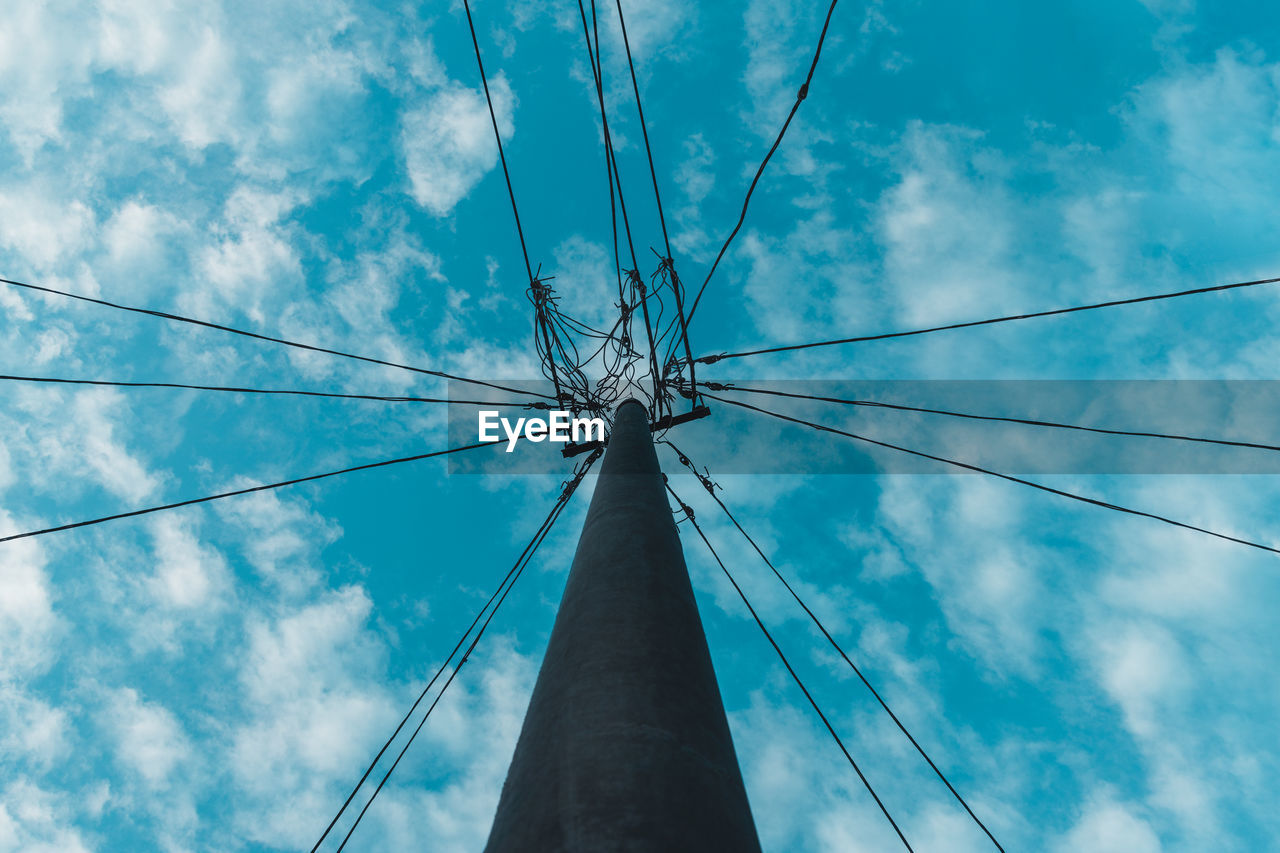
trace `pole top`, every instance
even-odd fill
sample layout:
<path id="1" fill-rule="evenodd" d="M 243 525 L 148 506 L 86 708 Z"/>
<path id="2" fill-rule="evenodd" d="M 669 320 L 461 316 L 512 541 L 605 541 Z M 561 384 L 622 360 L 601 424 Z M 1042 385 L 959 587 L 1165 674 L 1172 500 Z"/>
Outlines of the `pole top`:
<path id="1" fill-rule="evenodd" d="M 621 408 L 629 403 L 637 405 L 644 409 L 647 414 L 647 406 L 635 397 L 630 397 L 618 404 L 616 410 L 620 410 Z"/>

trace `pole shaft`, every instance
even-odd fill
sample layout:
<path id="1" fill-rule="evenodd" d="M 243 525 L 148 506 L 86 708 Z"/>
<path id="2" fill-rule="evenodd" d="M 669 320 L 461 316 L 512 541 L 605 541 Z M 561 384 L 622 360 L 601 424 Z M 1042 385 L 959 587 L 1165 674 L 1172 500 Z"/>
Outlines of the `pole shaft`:
<path id="1" fill-rule="evenodd" d="M 560 606 L 486 846 L 487 853 L 525 853 L 531 851 L 627 851 L 637 853 L 716 850 L 759 851 L 759 844 L 673 518 L 669 509 L 644 407 L 632 400 L 620 406 Z"/>

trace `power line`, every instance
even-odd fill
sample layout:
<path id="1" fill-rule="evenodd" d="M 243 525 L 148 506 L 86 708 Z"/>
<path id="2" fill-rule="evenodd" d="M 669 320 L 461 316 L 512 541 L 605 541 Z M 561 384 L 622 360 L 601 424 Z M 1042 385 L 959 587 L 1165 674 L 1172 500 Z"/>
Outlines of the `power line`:
<path id="1" fill-rule="evenodd" d="M 464 0 L 464 6 L 485 96 L 509 196 L 524 261 L 530 282 L 534 281 L 534 273 L 530 262 L 505 155 L 483 64 L 469 4 L 469 0 Z"/>
<path id="2" fill-rule="evenodd" d="M 1268 444 L 1183 435 L 1179 434 L 1121 430 L 1012 417 L 983 415 L 865 400 L 853 400 L 752 388 L 726 383 L 706 382 L 703 387 L 715 391 L 735 391 L 834 403 L 847 405 L 931 414 L 964 419 L 1010 423 L 1111 435 L 1162 439 L 1276 451 L 1280 451 L 1280 446 Z"/>
<path id="3" fill-rule="evenodd" d="M 0 543 L 99 524 L 105 522 L 173 509 L 249 493 L 265 491 L 353 472 L 446 455 L 496 444 L 491 442 L 484 442 L 445 450 L 359 465 L 339 470 L 268 484 L 255 486 L 169 504 L 126 512 L 58 526 L 0 537 Z"/>
<path id="4" fill-rule="evenodd" d="M 370 763 L 318 840 L 311 849 L 310 853 L 316 853 L 379 762 L 423 700 L 493 603 L 515 574 L 520 571 L 556 520 L 571 494 L 600 453 L 598 449 L 580 466 L 573 479 L 565 488 L 549 513 L 510 569 L 460 637 L 453 648 Z M 372 796 L 361 812 L 361 817 L 372 802 Z M 355 829 L 354 823 L 346 837 Z M 432 706 L 440 700 L 438 696 Z"/>
<path id="5" fill-rule="evenodd" d="M 542 402 L 508 402 L 403 396 L 351 394 L 288 389 L 266 389 L 226 386 L 213 386 L 177 383 L 117 381 L 7 375 L 0 375 L 0 381 L 14 381 L 36 383 L 139 388 L 160 388 L 269 395 L 288 395 L 313 397 L 392 402 L 437 403 L 492 406 L 516 408 L 550 409 L 550 404 Z"/>
<path id="6" fill-rule="evenodd" d="M 642 106 L 637 77 L 630 48 L 622 7 L 621 0 L 615 0 L 619 17 L 619 22 L 632 83 L 649 167 L 654 191 L 656 204 L 662 230 L 667 257 L 671 258 L 671 249 L 657 180 L 655 167 Z"/>
<path id="7" fill-rule="evenodd" d="M 599 102 L 603 133 L 611 218 L 612 241 L 611 245 L 615 260 L 615 270 L 619 292 L 620 308 L 626 304 L 626 299 L 623 289 L 621 273 L 621 255 L 618 244 L 617 209 L 614 187 L 614 166 L 611 141 L 604 107 L 599 43 L 598 22 L 596 11 L 595 0 L 591 0 L 592 4 L 591 29 L 588 28 L 583 0 L 578 0 L 584 31 L 584 36 L 589 60 L 591 64 Z M 593 50 L 592 30 L 595 34 Z"/>
<path id="8" fill-rule="evenodd" d="M 540 282 L 531 265 L 512 183 L 490 92 L 468 0 L 464 0 L 464 7 L 488 110 L 519 239 L 523 259 L 526 269 L 531 292 L 539 293 Z M 547 352 L 544 363 L 549 369 L 557 401 L 564 400 L 545 318 L 541 312 L 536 310 L 537 302 L 535 298 L 535 320 L 542 334 Z"/>
<path id="9" fill-rule="evenodd" d="M 164 312 L 124 305 L 56 289 L 0 278 L 0 283 L 68 298 L 116 309 L 218 330 L 250 338 L 313 352 L 317 352 L 384 366 L 397 368 L 444 379 L 493 388 L 514 393 L 552 399 L 549 395 L 468 378 L 456 376 L 451 374 L 349 353 L 327 348 L 264 335 L 206 321 Z"/>
<path id="10" fill-rule="evenodd" d="M 618 208 L 622 213 L 625 235 L 627 239 L 628 248 L 633 264 L 633 268 L 638 269 L 638 265 L 622 189 L 621 180 L 607 122 L 607 113 L 603 93 L 603 71 L 602 62 L 599 58 L 599 38 L 597 30 L 594 41 L 587 23 L 584 4 L 579 0 L 579 7 L 584 29 L 584 38 L 588 55 L 596 85 L 597 98 L 602 121 L 603 133 L 607 158 L 611 166 L 611 176 L 618 193 Z M 593 27 L 596 20 L 595 0 L 592 0 L 592 15 Z"/>
<path id="11" fill-rule="evenodd" d="M 707 392 L 706 397 L 818 430 L 843 436 L 867 443 L 1020 484 L 1048 493 L 1111 510 L 1155 520 L 1174 526 L 1280 555 L 1280 549 L 1174 520 L 1169 518 L 1068 492 L 1010 475 L 966 463 L 892 444 L 835 428 L 818 424 L 767 410 L 746 403 L 719 397 Z"/>
<path id="12" fill-rule="evenodd" d="M 701 538 L 747 608 L 756 623 L 829 732 L 843 754 L 879 807 L 908 851 L 913 849 L 898 825 L 826 716 L 760 618 L 744 592 L 722 561 L 696 521 L 693 511 L 680 499 L 668 482 L 667 488 Z"/>
<path id="13" fill-rule="evenodd" d="M 603 91 L 603 71 L 602 62 L 599 58 L 599 38 L 597 30 L 593 43 L 591 29 L 587 23 L 584 4 L 579 0 L 580 15 L 583 23 L 584 40 L 596 85 L 597 97 L 602 123 L 605 151 L 610 167 L 611 176 L 617 191 L 617 207 L 621 211 L 628 249 L 632 262 L 632 268 L 627 271 L 627 280 L 633 294 L 638 292 L 650 352 L 651 372 L 654 389 L 652 411 L 655 417 L 659 416 L 662 399 L 662 376 L 658 364 L 658 356 L 654 342 L 651 319 L 648 308 L 648 293 L 639 275 L 639 268 L 619 171 L 607 121 L 607 112 Z M 596 21 L 595 0 L 592 0 L 592 22 Z M 621 294 L 625 306 L 627 302 L 625 294 Z"/>
<path id="14" fill-rule="evenodd" d="M 659 187 L 638 85 L 638 81 L 630 49 L 621 0 L 615 0 L 639 118 L 661 226 L 666 254 L 664 262 L 669 273 L 672 289 L 675 299 L 690 376 L 690 384 L 696 388 L 692 351 L 689 344 L 687 332 L 687 320 L 683 305 L 682 286 L 675 271 L 673 257 L 660 195 Z M 697 402 L 696 397 L 692 402 L 692 406 L 696 408 Z M 657 365 L 655 352 L 655 370 Z"/>
<path id="15" fill-rule="evenodd" d="M 808 89 L 814 75 L 837 0 L 831 1 L 805 81 L 800 88 L 789 113 L 772 146 L 762 161 L 747 191 L 738 221 L 722 246 L 699 291 L 689 312 L 687 320 L 691 323 L 702 296 L 707 286 L 729 246 L 743 225 L 751 197 L 768 163 L 780 144 L 791 122 L 808 93 Z"/>
<path id="16" fill-rule="evenodd" d="M 701 363 L 711 364 L 726 359 L 844 344 L 883 340 L 1028 319 L 1053 316 L 1097 309 L 1141 303 L 1270 284 L 1280 282 L 1280 278 L 1265 279 L 1190 289 L 1181 291 L 1036 312 L 963 322 L 933 327 L 815 342 L 704 356 L 696 360 Z"/>
<path id="17" fill-rule="evenodd" d="M 796 591 L 717 495 L 713 484 L 707 476 L 699 473 L 688 457 L 671 442 L 667 441 L 683 464 L 698 478 L 712 498 L 787 590 L 831 645 L 844 660 L 892 720 L 968 814 L 1001 853 L 1005 850 L 986 826 L 977 816 L 966 801 L 908 730 L 884 699 Z"/>
<path id="18" fill-rule="evenodd" d="M 561 494 L 549 515 L 524 551 L 490 598 L 491 603 L 498 596 L 488 615 L 438 693 L 409 737 L 389 769 L 385 773 L 369 799 L 362 808 L 337 849 L 339 853 L 345 848 L 355 830 L 423 727 L 433 711 L 462 667 L 467 661 L 509 593 L 531 560 L 540 544 L 544 541 L 572 495 L 591 466 L 602 452 L 598 449 L 578 467 L 573 478 L 565 484 Z M 449 658 L 443 663 L 432 680 L 433 683 L 458 649 L 456 645 Z M 489 605 L 488 601 L 468 629 L 468 634 Z M 310 853 L 314 853 L 324 839 L 323 835 Z M 326 836 L 338 819 L 336 815 L 325 834 Z M 419 698 L 419 703 L 430 687 L 429 683 Z M 368 769 L 355 790 L 364 782 L 368 775 Z M 385 745 L 378 754 L 379 758 L 387 748 Z M 458 646 L 467 638 L 465 632 Z M 395 736 L 394 732 L 388 741 L 388 746 Z M 403 726 L 403 720 L 396 732 Z M 405 720 L 412 714 L 411 709 Z"/>

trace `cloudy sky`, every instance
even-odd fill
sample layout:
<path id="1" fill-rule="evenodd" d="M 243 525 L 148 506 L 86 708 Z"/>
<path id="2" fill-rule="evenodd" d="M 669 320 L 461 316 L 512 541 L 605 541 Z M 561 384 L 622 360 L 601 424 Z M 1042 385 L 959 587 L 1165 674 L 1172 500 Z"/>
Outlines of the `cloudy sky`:
<path id="1" fill-rule="evenodd" d="M 319 2 L 0 2 L 0 276 L 474 377 L 533 377 L 524 273 L 461 6 Z M 1263 1 L 1083 0 L 1053 4 L 848 0 L 837 7 L 816 81 L 690 331 L 698 353 L 883 331 L 1280 275 L 1280 7 Z M 564 476 L 453 476 L 439 459 L 0 545 L 0 851 L 308 849 L 364 766 L 540 522 Z M 1280 562 L 1272 555 L 974 476 L 823 476 L 807 473 L 720 476 L 724 496 L 1010 851 L 1258 851 L 1280 834 L 1280 683 L 1274 678 Z M 0 406 L 0 531 L 5 534 L 445 447 L 445 417 L 437 407 L 139 389 L 72 389 L 8 382 Z M 677 263 L 687 280 L 701 280 L 801 80 L 827 4 L 769 0 L 714 5 L 636 0 L 628 18 Z M 1276 292 L 1262 288 L 1050 320 L 718 364 L 704 378 L 981 379 L 1279 378 Z M 598 119 L 575 6 L 562 2 L 476 0 L 477 24 L 533 260 L 554 276 L 566 310 L 590 321 L 606 316 L 612 263 Z M 591 489 L 588 480 L 348 848 L 478 851 L 485 837 Z M 697 542 L 686 540 L 690 566 L 762 841 L 771 850 L 890 851 L 898 842 Z M 0 287 L 0 367 L 7 374 L 427 395 L 444 390 L 432 379 Z M 993 849 L 689 477 L 675 479 L 918 851 Z M 1280 488 L 1269 476 L 1046 476 L 1053 485 L 1275 545 Z M 640 244 L 661 245 L 613 16 L 601 18 L 611 119 Z M 1265 424 L 1221 423 L 1221 432 L 1275 443 Z M 1137 411 L 1133 427 L 1159 430 L 1156 413 Z"/>

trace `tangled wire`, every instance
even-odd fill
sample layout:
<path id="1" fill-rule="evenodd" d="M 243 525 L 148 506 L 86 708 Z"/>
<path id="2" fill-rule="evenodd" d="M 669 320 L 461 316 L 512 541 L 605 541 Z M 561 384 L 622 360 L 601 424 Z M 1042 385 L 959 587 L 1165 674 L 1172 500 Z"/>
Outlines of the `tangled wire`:
<path id="1" fill-rule="evenodd" d="M 614 406 L 631 395 L 642 399 L 654 420 L 673 413 L 677 392 L 691 385 L 684 375 L 689 362 L 677 353 L 684 341 L 684 325 L 677 307 L 683 297 L 682 286 L 670 259 L 659 256 L 659 264 L 646 283 L 637 269 L 619 270 L 618 283 L 617 319 L 608 331 L 597 329 L 566 314 L 559 305 L 559 298 L 550 283 L 552 277 L 543 277 L 539 269 L 526 292 L 534 310 L 534 337 L 542 374 L 553 385 L 560 408 L 607 419 Z M 596 348 L 583 355 L 590 345 Z"/>

